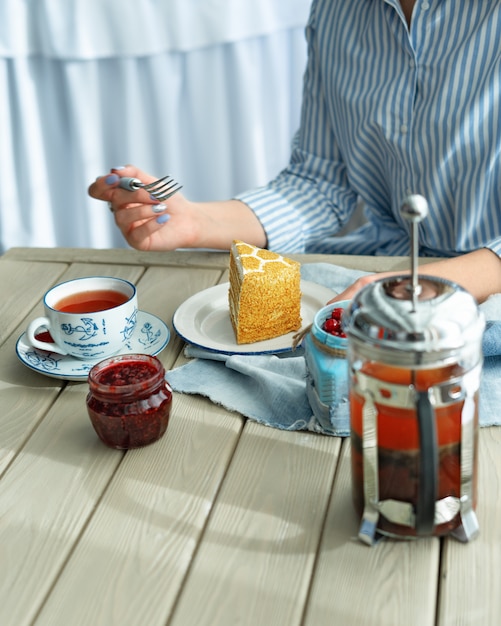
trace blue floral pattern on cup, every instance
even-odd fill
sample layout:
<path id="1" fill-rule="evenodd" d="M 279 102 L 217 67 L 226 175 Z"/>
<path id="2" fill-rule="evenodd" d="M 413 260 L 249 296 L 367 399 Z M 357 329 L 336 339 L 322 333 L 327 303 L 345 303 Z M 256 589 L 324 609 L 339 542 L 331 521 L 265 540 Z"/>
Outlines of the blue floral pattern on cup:
<path id="1" fill-rule="evenodd" d="M 70 356 L 63 356 L 49 351 L 45 351 L 31 346 L 23 334 L 19 339 L 16 346 L 16 351 L 21 361 L 30 368 L 38 372 L 55 378 L 75 380 L 86 380 L 89 370 L 96 363 L 96 359 L 83 360 Z M 168 344 L 170 337 L 169 329 L 161 319 L 143 311 L 136 310 L 133 316 L 127 319 L 123 332 L 128 337 L 119 353 L 141 353 L 156 355 Z"/>

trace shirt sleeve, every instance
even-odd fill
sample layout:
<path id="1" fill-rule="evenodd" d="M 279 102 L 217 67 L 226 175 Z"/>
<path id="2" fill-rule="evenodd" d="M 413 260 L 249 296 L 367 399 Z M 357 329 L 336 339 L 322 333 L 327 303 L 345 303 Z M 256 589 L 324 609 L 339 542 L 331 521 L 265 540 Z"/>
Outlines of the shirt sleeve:
<path id="1" fill-rule="evenodd" d="M 501 238 L 496 238 L 487 244 L 486 247 L 492 251 L 501 258 Z"/>
<path id="2" fill-rule="evenodd" d="M 304 78 L 300 129 L 294 137 L 289 165 L 269 184 L 256 190 L 239 194 L 236 198 L 247 204 L 255 213 L 262 224 L 267 236 L 267 245 L 271 249 L 287 253 L 298 253 L 307 252 L 310 245 L 338 232 L 347 221 L 357 205 L 358 195 L 349 187 L 347 173 L 331 124 L 320 68 L 320 56 L 325 53 L 316 37 L 317 1 L 313 1 L 305 36 L 308 44 L 308 60 Z"/>

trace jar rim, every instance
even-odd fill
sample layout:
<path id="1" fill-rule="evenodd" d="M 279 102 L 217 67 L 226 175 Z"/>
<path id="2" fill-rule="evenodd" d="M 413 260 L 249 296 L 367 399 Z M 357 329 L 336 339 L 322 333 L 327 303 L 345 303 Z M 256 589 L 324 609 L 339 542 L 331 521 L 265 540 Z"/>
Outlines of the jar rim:
<path id="1" fill-rule="evenodd" d="M 150 392 L 152 387 L 164 381 L 165 370 L 163 365 L 157 357 L 139 353 L 130 353 L 126 354 L 121 354 L 109 357 L 95 364 L 88 373 L 88 382 L 91 389 L 94 393 L 107 395 L 114 394 L 119 394 L 122 396 L 135 396 L 140 393 L 145 391 Z M 154 368 L 150 376 L 135 382 L 115 385 L 101 382 L 99 377 L 107 370 L 121 364 L 134 363 L 138 362 L 150 365 Z"/>
<path id="2" fill-rule="evenodd" d="M 315 315 L 312 327 L 312 334 L 320 344 L 330 347 L 334 347 L 342 350 L 346 350 L 348 341 L 346 337 L 335 336 L 323 330 L 322 325 L 326 318 L 329 317 L 334 309 L 339 308 L 345 311 L 347 310 L 350 304 L 351 300 L 345 300 L 329 304 L 321 308 Z"/>

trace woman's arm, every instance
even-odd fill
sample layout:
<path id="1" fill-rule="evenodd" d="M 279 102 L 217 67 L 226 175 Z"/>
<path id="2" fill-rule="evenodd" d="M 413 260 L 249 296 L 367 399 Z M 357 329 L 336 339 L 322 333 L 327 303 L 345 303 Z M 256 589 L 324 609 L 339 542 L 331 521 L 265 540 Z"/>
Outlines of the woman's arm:
<path id="1" fill-rule="evenodd" d="M 501 293 L 501 258 L 488 248 L 483 248 L 476 251 L 452 258 L 431 262 L 419 267 L 419 274 L 429 275 L 450 280 L 458 284 L 471 293 L 480 304 L 495 293 Z M 351 286 L 332 300 L 333 302 L 352 298 L 363 287 L 380 278 L 406 273 L 396 271 L 368 275 L 359 279 Z"/>
<path id="2" fill-rule="evenodd" d="M 184 247 L 229 249 L 234 239 L 240 239 L 261 247 L 266 246 L 266 236 L 260 221 L 246 204 L 237 200 L 230 200 L 218 202 L 191 202 L 178 192 L 163 205 L 159 205 L 146 191 L 140 190 L 132 193 L 118 187 L 120 177 L 135 177 L 147 183 L 153 181 L 154 177 L 132 166 L 128 165 L 99 178 L 89 186 L 89 194 L 96 199 L 107 201 L 111 205 L 116 223 L 129 245 L 140 250 L 171 250 Z"/>

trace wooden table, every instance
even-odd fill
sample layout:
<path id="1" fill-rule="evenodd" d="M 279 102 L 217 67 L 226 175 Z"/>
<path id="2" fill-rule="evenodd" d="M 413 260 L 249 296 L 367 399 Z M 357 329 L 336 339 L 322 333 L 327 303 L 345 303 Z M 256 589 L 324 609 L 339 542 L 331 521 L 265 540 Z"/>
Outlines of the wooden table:
<path id="1" fill-rule="evenodd" d="M 469 544 L 431 538 L 413 542 L 386 540 L 370 549 L 356 539 L 358 523 L 351 504 L 349 440 L 300 432 L 285 432 L 261 426 L 196 396 L 175 394 L 170 426 L 164 438 L 150 447 L 126 453 L 105 448 L 93 431 L 85 409 L 86 384 L 50 379 L 25 367 L 15 356 L 15 343 L 31 318 L 42 313 L 41 298 L 47 288 L 64 279 L 94 274 L 112 274 L 136 282 L 141 308 L 162 318 L 170 327 L 173 313 L 188 296 L 227 279 L 227 254 L 206 252 L 144 253 L 126 250 L 10 249 L 0 260 L 0 622 L 1 626 L 64 625 L 274 626 L 369 625 L 394 626 L 500 625 L 501 617 L 501 428 L 480 430 L 479 505 L 480 538 Z M 408 267 L 403 259 L 304 256 L 301 262 L 330 261 L 344 266 L 375 270 Z M 170 343 L 159 356 L 168 370 L 185 362 L 182 342 L 173 331 Z"/>

